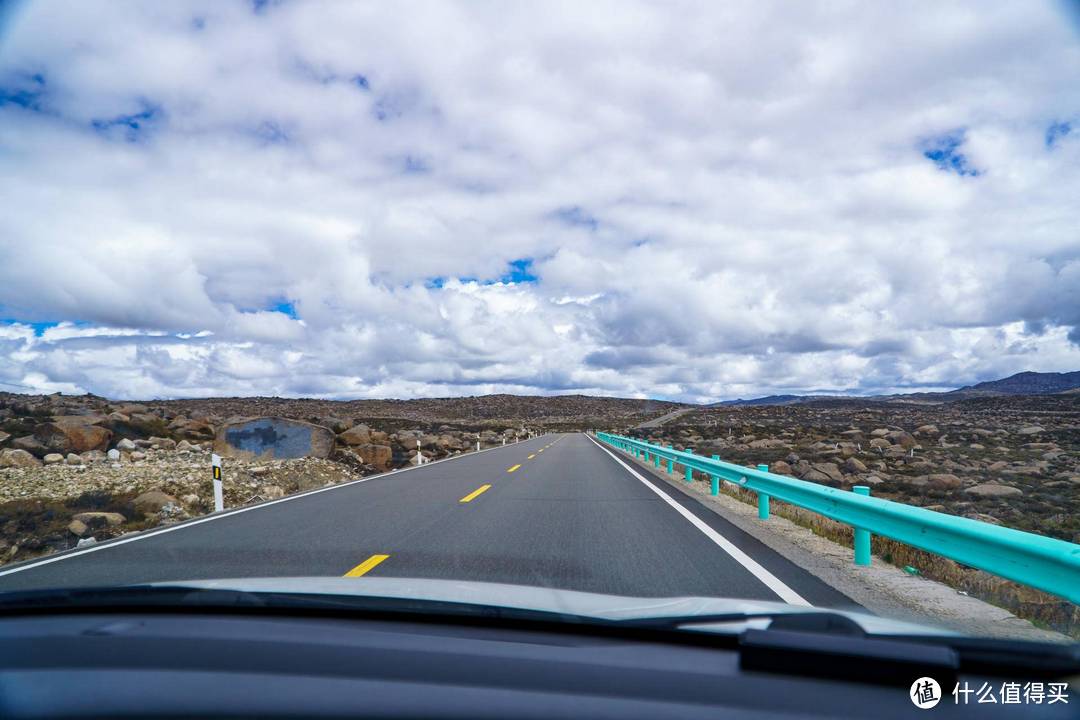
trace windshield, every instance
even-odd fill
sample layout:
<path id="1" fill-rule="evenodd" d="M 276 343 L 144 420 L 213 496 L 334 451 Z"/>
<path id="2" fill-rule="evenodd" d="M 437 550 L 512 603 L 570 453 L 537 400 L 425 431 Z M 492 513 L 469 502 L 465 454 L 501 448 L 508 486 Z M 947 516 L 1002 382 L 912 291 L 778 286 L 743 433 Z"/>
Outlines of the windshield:
<path id="1" fill-rule="evenodd" d="M 1080 637 L 1080 228 L 1080 17 L 1067 2 L 822 6 L 802 4 L 187 2 L 6 2 L 0 16 L 0 603 L 30 591 L 78 603 L 77 589 L 125 589 L 125 603 L 167 587 L 302 597 L 361 596 L 527 610 L 581 622 L 637 621 L 675 629 L 767 628 L 777 615 L 808 613 L 806 622 L 879 634 L 995 638 L 1074 645 Z"/>

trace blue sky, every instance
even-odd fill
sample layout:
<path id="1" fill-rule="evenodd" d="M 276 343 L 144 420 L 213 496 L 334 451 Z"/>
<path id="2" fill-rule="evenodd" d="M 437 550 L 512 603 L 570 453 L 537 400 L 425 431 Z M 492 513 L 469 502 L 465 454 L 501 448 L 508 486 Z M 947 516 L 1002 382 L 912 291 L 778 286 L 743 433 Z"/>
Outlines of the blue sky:
<path id="1" fill-rule="evenodd" d="M 947 388 L 1027 370 L 1064 371 L 1080 368 L 1080 71 L 1080 34 L 1060 3 L 955 3 L 908 8 L 875 4 L 804 5 L 622 2 L 522 4 L 511 14 L 499 2 L 375 3 L 180 0 L 168 3 L 44 1 L 15 6 L 0 18 L 0 380 L 4 387 L 136 397 L 255 394 L 372 397 L 574 392 L 706 401 L 811 390 L 865 393 Z"/>

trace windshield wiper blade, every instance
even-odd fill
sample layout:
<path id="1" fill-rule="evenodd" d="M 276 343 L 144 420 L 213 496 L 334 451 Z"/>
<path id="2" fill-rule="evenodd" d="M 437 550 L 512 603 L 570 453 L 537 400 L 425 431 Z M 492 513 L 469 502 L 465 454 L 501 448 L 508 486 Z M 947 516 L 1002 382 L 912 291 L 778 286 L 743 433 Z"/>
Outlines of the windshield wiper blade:
<path id="1" fill-rule="evenodd" d="M 771 619 L 769 630 L 785 630 L 865 637 L 867 633 L 864 628 L 854 620 L 839 613 L 824 611 L 788 612 L 763 611 L 689 615 L 659 616 L 616 621 L 619 626 L 652 629 L 671 629 L 675 630 L 700 625 L 740 622 L 757 619 Z"/>
<path id="2" fill-rule="evenodd" d="M 0 593 L 0 612 L 115 611 L 125 610 L 164 611 L 175 609 L 183 611 L 204 610 L 261 610 L 291 613 L 307 612 L 342 613 L 351 617 L 389 615 L 429 619 L 441 617 L 449 618 L 551 622 L 572 624 L 603 623 L 595 619 L 566 613 L 447 600 L 355 594 L 348 595 L 297 591 L 281 592 L 249 591 L 224 588 L 203 588 L 180 585 L 132 585 L 80 588 L 56 588 Z"/>

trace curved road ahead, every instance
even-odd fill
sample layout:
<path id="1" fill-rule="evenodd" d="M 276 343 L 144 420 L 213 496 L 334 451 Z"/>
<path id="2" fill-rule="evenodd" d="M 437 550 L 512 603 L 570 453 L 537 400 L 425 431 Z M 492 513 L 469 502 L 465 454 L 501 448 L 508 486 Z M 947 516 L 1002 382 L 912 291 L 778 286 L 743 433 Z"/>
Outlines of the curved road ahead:
<path id="1" fill-rule="evenodd" d="M 6 568 L 0 568 L 0 591 L 41 587 L 107 585 L 176 580 L 248 577 L 374 575 L 500 582 L 639 596 L 705 595 L 803 602 L 819 606 L 853 606 L 849 599 L 746 534 L 697 501 L 624 457 L 618 457 L 584 434 L 552 435 L 227 512 Z"/>

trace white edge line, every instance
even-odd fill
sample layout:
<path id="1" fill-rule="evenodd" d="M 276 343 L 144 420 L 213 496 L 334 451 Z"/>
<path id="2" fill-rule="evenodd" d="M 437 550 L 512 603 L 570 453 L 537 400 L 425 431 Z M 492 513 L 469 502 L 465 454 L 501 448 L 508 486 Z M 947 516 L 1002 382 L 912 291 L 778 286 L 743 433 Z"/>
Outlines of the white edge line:
<path id="1" fill-rule="evenodd" d="M 176 525 L 146 531 L 130 536 L 108 541 L 79 550 L 68 551 L 5 570 L 0 570 L 0 577 L 87 554 L 199 525 L 208 522 L 224 518 L 317 494 L 358 484 L 373 480 L 414 470 L 427 468 L 440 463 L 470 457 L 538 439 L 543 436 L 531 439 L 439 459 L 420 466 L 397 469 L 347 482 L 289 495 L 283 498 L 212 514 Z"/>
<path id="2" fill-rule="evenodd" d="M 609 449 L 587 434 L 591 441 L 610 456 L 632 475 L 654 492 L 717 545 L 787 603 L 794 605 L 813 607 L 810 603 L 740 549 L 671 497 L 648 481 Z"/>

